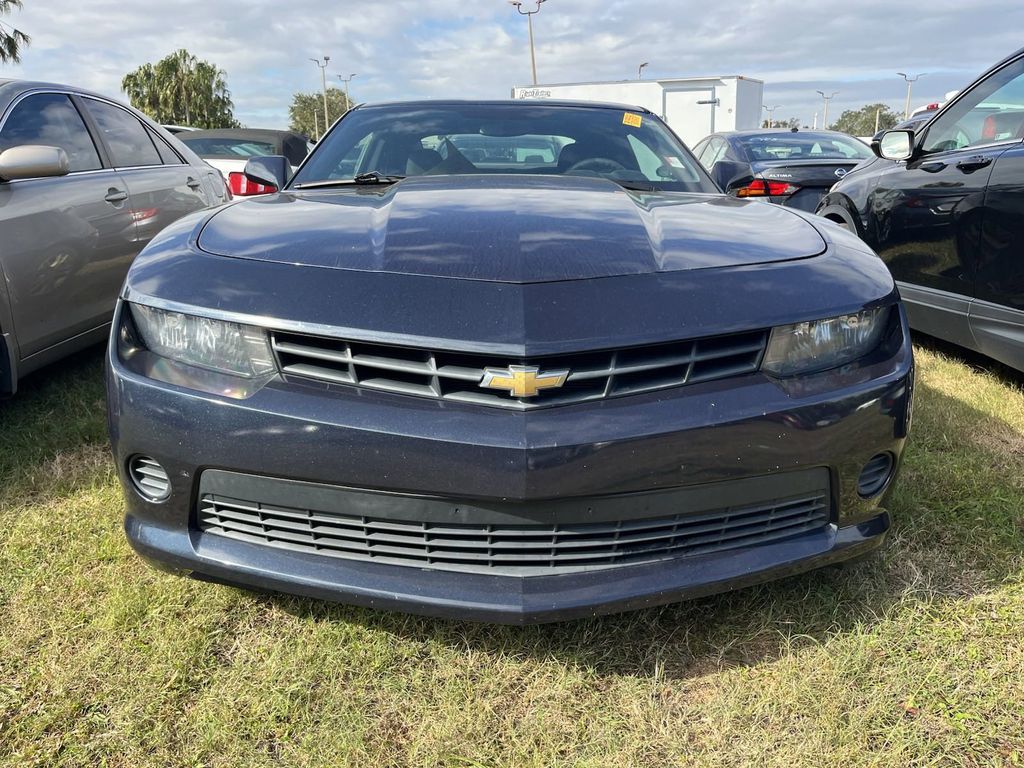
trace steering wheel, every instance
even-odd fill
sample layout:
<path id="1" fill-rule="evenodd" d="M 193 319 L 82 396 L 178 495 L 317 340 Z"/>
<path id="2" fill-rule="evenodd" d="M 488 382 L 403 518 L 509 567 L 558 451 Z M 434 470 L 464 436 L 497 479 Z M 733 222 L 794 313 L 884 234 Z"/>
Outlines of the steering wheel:
<path id="1" fill-rule="evenodd" d="M 625 166 L 613 159 L 604 157 L 594 157 L 585 159 L 578 162 L 567 169 L 566 173 L 572 173 L 578 171 L 589 171 L 601 174 L 610 174 L 619 171 L 626 170 Z"/>

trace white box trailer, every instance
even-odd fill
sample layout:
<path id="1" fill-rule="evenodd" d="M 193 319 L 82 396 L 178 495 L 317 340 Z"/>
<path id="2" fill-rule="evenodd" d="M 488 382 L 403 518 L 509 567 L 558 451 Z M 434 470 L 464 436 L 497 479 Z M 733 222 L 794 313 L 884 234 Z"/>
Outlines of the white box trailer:
<path id="1" fill-rule="evenodd" d="M 513 86 L 512 99 L 558 99 L 608 102 L 643 107 L 660 116 L 688 146 L 692 146 L 709 134 L 717 131 L 755 129 L 760 126 L 763 100 L 763 81 L 742 76 L 675 78 L 644 80 Z"/>

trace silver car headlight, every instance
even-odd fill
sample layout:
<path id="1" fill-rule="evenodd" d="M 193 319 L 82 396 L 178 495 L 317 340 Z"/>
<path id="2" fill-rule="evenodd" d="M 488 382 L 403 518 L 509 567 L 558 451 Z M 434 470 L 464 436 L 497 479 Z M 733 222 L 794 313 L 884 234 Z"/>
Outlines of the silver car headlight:
<path id="1" fill-rule="evenodd" d="M 878 344 L 885 329 L 889 311 L 889 307 L 881 307 L 843 316 L 776 327 L 772 330 L 762 367 L 765 372 L 780 377 L 831 369 L 853 361 L 871 352 Z"/>
<path id="2" fill-rule="evenodd" d="M 258 327 L 158 309 L 140 304 L 131 304 L 131 313 L 141 340 L 150 351 L 158 356 L 191 366 L 243 378 L 255 378 L 267 375 L 276 369 L 266 332 Z"/>

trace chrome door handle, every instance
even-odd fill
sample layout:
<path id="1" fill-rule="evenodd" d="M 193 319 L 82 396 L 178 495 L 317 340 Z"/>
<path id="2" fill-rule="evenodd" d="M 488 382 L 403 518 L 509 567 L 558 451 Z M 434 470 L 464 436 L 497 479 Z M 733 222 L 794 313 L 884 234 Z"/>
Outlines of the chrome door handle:
<path id="1" fill-rule="evenodd" d="M 108 191 L 104 198 L 106 202 L 114 204 L 128 200 L 128 194 L 126 191 L 111 187 Z"/>

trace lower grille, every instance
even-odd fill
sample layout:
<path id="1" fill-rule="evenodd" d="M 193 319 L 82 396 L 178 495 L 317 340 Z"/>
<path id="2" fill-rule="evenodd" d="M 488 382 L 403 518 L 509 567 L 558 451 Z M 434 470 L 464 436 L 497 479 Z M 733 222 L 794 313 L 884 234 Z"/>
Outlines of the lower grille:
<path id="1" fill-rule="evenodd" d="M 705 513 L 609 522 L 556 524 L 484 525 L 403 521 L 272 505 L 205 493 L 199 499 L 198 522 L 203 531 L 259 544 L 333 557 L 439 569 L 523 575 L 549 574 L 612 567 L 733 550 L 780 540 L 823 528 L 830 520 L 828 490 L 756 504 L 725 508 Z"/>

